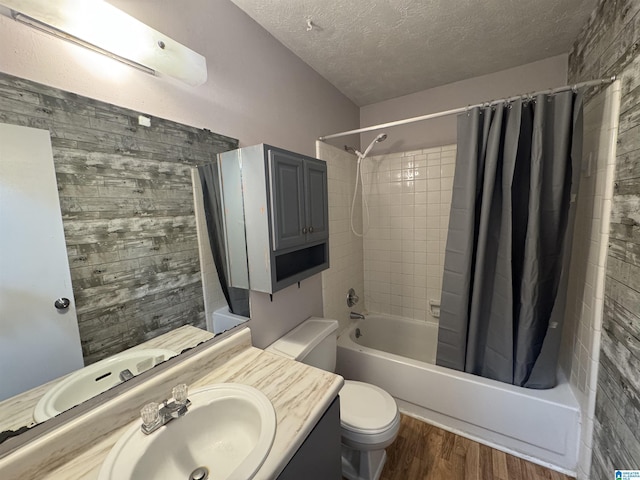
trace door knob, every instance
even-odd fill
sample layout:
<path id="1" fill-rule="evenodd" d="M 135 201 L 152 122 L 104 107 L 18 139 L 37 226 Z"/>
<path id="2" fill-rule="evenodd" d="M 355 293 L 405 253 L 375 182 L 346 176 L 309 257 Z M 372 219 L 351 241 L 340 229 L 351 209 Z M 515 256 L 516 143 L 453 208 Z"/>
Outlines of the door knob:
<path id="1" fill-rule="evenodd" d="M 56 300 L 55 299 L 54 305 L 56 309 L 61 310 L 65 310 L 69 308 L 70 304 L 70 300 L 67 298 L 60 298 Z"/>
<path id="2" fill-rule="evenodd" d="M 309 228 L 309 233 L 313 233 L 313 229 L 314 230 L 312 226 L 310 227 Z"/>
<path id="3" fill-rule="evenodd" d="M 307 229 L 305 226 L 302 230 L 302 233 L 305 234 L 307 233 Z"/>

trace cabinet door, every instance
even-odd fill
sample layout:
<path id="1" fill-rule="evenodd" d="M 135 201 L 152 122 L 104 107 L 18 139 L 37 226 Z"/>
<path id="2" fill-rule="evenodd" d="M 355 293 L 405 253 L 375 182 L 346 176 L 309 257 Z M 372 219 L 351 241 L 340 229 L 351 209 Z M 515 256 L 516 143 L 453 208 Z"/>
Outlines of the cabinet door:
<path id="1" fill-rule="evenodd" d="M 269 150 L 268 154 L 271 179 L 270 193 L 271 194 L 273 251 L 303 245 L 306 240 L 306 233 L 304 199 L 304 163 L 301 157 L 276 150 Z"/>
<path id="2" fill-rule="evenodd" d="M 340 410 L 339 398 L 335 399 L 319 421 L 282 472 L 276 480 L 340 480 L 342 476 L 341 453 Z"/>
<path id="3" fill-rule="evenodd" d="M 305 159 L 306 225 L 308 233 L 307 238 L 308 242 L 320 241 L 328 238 L 328 212 L 327 183 L 327 167 L 325 162 L 313 159 Z"/>

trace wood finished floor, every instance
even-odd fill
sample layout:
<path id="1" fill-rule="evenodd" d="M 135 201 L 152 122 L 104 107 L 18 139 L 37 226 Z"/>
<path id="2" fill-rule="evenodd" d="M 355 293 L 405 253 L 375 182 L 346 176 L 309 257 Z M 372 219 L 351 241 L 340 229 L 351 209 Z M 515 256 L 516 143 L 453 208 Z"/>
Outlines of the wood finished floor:
<path id="1" fill-rule="evenodd" d="M 380 480 L 567 480 L 573 478 L 545 468 L 441 429 L 403 414 L 398 439 L 386 449 L 388 457 Z"/>

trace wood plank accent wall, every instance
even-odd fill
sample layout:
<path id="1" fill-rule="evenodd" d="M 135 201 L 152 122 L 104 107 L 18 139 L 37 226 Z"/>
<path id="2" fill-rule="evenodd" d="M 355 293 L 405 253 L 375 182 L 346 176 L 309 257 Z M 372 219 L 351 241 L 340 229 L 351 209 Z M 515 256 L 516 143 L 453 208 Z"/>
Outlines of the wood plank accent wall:
<path id="1" fill-rule="evenodd" d="M 640 469 L 640 54 L 640 0 L 600 0 L 596 9 L 574 45 L 569 57 L 569 79 L 570 83 L 617 74 L 622 80 L 622 99 L 617 148 L 617 161 L 605 290 L 605 299 L 596 403 L 591 478 L 595 480 L 613 478 L 614 469 Z"/>
<path id="2" fill-rule="evenodd" d="M 64 227 L 85 364 L 89 364 L 185 324 L 205 328 L 204 308 L 192 190 L 191 167 L 212 161 L 217 153 L 237 148 L 237 140 L 200 129 L 151 116 L 151 127 L 138 126 L 138 112 L 0 73 L 0 122 L 50 130 Z"/>

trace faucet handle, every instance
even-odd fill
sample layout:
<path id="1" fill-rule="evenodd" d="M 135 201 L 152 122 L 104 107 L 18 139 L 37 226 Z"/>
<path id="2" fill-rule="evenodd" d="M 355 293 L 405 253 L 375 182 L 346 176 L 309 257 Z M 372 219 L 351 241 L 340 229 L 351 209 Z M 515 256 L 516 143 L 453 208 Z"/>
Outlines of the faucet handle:
<path id="1" fill-rule="evenodd" d="M 159 420 L 159 403 L 152 402 L 145 405 L 140 411 L 143 424 L 144 427 L 151 427 L 156 424 Z"/>
<path id="2" fill-rule="evenodd" d="M 180 384 L 175 386 L 172 390 L 172 395 L 176 403 L 182 405 L 186 403 L 188 399 L 188 386 L 185 384 Z"/>
<path id="3" fill-rule="evenodd" d="M 353 288 L 350 288 L 347 295 L 347 304 L 350 308 L 356 305 L 359 301 L 359 296 L 358 296 Z"/>

